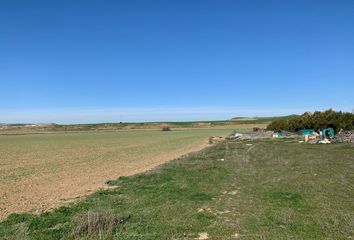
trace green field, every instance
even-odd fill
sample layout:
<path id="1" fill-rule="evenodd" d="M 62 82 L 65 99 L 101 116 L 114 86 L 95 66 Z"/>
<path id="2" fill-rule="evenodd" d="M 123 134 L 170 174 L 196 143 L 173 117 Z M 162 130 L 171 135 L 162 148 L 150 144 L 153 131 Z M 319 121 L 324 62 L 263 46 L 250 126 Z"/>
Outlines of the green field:
<path id="1" fill-rule="evenodd" d="M 58 206 L 62 203 L 73 201 L 76 197 L 86 195 L 105 186 L 105 180 L 141 172 L 191 151 L 199 150 L 207 145 L 210 136 L 224 135 L 229 134 L 230 130 L 203 129 L 205 130 L 182 130 L 166 132 L 154 130 L 136 130 L 109 132 L 72 133 L 0 136 L 0 219 L 14 212 L 30 212 L 37 213 Z"/>
<path id="2" fill-rule="evenodd" d="M 350 239 L 354 237 L 354 147 L 344 144 L 322 145 L 300 144 L 295 140 L 275 139 L 220 143 L 201 152 L 172 161 L 153 171 L 128 177 L 122 177 L 109 183 L 117 188 L 98 191 L 77 204 L 67 207 L 62 207 L 38 216 L 29 214 L 13 215 L 0 224 L 0 239 L 7 239 L 207 239 Z"/>

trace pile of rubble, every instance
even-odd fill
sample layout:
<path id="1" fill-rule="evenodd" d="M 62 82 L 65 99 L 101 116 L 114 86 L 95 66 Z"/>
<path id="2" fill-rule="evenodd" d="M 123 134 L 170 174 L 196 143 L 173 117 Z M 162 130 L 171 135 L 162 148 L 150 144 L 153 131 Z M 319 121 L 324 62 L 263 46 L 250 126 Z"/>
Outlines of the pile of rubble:
<path id="1" fill-rule="evenodd" d="M 354 130 L 350 131 L 340 131 L 339 133 L 335 135 L 333 140 L 335 141 L 333 142 L 346 142 L 353 143 L 354 145 Z"/>
<path id="2" fill-rule="evenodd" d="M 273 132 L 274 131 L 256 131 L 254 132 L 236 133 L 236 132 L 229 136 L 229 139 L 234 139 L 232 140 L 241 139 L 247 139 L 264 138 L 272 138 Z"/>
<path id="3" fill-rule="evenodd" d="M 252 139 L 263 138 L 267 138 L 290 137 L 298 137 L 296 138 L 302 137 L 300 138 L 304 139 L 298 142 L 305 142 L 315 144 L 324 144 L 344 142 L 348 142 L 354 144 L 354 130 L 350 131 L 340 131 L 338 134 L 330 136 L 326 136 L 320 132 L 319 133 L 315 132 L 308 134 L 302 136 L 296 133 L 281 131 L 277 132 L 261 130 L 256 131 L 239 133 L 235 132 L 226 138 L 233 140 Z"/>
<path id="4" fill-rule="evenodd" d="M 209 143 L 211 144 L 218 143 L 224 140 L 225 138 L 221 136 L 213 136 L 209 138 Z"/>
<path id="5" fill-rule="evenodd" d="M 279 137 L 295 137 L 299 135 L 296 133 L 285 131 L 277 131 L 279 132 L 274 132 L 272 135 L 272 137 L 276 138 Z"/>

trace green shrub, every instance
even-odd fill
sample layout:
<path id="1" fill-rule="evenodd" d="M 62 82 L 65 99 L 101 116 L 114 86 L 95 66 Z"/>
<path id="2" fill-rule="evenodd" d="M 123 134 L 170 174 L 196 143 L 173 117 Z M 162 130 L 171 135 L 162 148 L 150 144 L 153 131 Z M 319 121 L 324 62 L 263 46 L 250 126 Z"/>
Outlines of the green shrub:
<path id="1" fill-rule="evenodd" d="M 303 114 L 298 116 L 294 116 L 288 119 L 284 119 L 276 120 L 272 122 L 267 126 L 267 130 L 277 131 L 281 130 L 290 131 L 294 131 L 292 132 L 298 131 L 302 129 L 312 129 L 319 130 L 325 128 L 331 127 L 337 132 L 342 129 L 345 130 L 354 130 L 354 114 L 347 112 L 340 112 L 342 111 L 337 112 L 331 109 L 322 112 L 316 111 L 312 113 L 307 112 Z"/>

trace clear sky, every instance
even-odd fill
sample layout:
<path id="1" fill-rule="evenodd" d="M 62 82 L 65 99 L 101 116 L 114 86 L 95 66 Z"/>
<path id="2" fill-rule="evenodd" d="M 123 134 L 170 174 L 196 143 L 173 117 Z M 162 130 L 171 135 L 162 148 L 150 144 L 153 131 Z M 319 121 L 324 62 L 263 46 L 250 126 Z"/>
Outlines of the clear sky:
<path id="1" fill-rule="evenodd" d="M 59 0 L 31 1 L 5 0 L 0 2 L 0 122 L 54 122 L 65 123 L 88 122 L 223 119 L 235 116 L 267 116 L 333 108 L 338 110 L 351 111 L 354 107 L 354 0 L 288 0 L 231 0 L 125 0 Z"/>

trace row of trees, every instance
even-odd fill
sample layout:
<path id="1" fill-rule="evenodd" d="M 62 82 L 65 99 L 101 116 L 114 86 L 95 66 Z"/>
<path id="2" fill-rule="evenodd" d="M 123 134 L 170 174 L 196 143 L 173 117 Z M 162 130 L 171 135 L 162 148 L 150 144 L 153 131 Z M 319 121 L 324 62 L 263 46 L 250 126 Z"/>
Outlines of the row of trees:
<path id="1" fill-rule="evenodd" d="M 354 114 L 347 112 L 340 112 L 342 111 L 337 112 L 331 109 L 322 112 L 318 111 L 311 113 L 307 112 L 301 115 L 292 116 L 288 119 L 282 119 L 276 120 L 271 123 L 267 126 L 267 130 L 277 131 L 282 130 L 294 132 L 298 131 L 302 129 L 310 129 L 319 130 L 325 128 L 331 127 L 337 132 L 342 129 L 345 130 L 354 130 Z"/>

